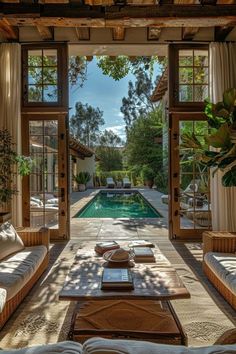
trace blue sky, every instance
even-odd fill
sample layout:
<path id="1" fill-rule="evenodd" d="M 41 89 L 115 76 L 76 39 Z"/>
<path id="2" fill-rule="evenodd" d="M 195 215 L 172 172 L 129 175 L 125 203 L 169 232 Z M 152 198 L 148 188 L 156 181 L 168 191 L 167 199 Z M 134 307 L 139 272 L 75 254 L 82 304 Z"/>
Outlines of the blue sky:
<path id="1" fill-rule="evenodd" d="M 105 123 L 100 130 L 111 129 L 115 133 L 125 140 L 125 126 L 122 113 L 119 111 L 122 103 L 122 97 L 127 96 L 128 88 L 128 81 L 135 81 L 135 77 L 131 74 L 129 74 L 124 78 L 118 81 L 116 81 L 108 76 L 103 75 L 101 69 L 96 66 L 96 58 L 94 57 L 92 62 L 88 62 L 87 79 L 82 88 L 76 86 L 70 87 L 70 117 L 75 111 L 75 103 L 80 101 L 84 104 L 87 103 L 90 105 L 103 111 L 103 116 Z M 155 72 L 156 74 L 159 68 L 155 68 Z"/>

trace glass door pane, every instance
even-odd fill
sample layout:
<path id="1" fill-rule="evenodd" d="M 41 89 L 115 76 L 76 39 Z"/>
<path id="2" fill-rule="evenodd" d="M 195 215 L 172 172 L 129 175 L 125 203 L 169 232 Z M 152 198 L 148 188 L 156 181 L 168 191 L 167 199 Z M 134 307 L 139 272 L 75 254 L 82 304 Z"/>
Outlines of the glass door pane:
<path id="1" fill-rule="evenodd" d="M 30 178 L 30 227 L 46 226 L 52 228 L 58 228 L 59 202 L 58 169 L 58 120 L 31 120 L 29 123 L 29 149 L 31 158 L 35 161 L 33 169 Z"/>
<path id="2" fill-rule="evenodd" d="M 204 142 L 204 135 L 206 135 L 209 129 L 203 115 L 199 114 L 190 113 L 187 115 L 173 114 L 172 118 L 171 147 L 172 178 L 171 183 L 171 218 L 173 237 L 180 238 L 184 237 L 188 238 L 201 236 L 202 231 L 211 228 L 211 212 L 209 178 L 209 170 L 206 165 L 202 164 L 200 158 L 200 151 L 196 143 L 186 147 L 186 144 L 182 144 L 184 135 L 195 136 L 199 141 Z"/>

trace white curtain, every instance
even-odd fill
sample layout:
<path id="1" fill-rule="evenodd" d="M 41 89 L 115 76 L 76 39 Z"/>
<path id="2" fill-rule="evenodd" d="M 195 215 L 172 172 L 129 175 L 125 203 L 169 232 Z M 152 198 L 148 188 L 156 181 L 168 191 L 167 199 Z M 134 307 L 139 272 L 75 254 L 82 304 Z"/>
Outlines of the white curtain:
<path id="1" fill-rule="evenodd" d="M 15 147 L 17 153 L 21 153 L 21 48 L 19 44 L 7 43 L 0 44 L 0 129 L 8 129 L 12 137 L 12 141 L 16 144 Z M 17 176 L 15 182 L 18 193 L 12 200 L 12 221 L 15 226 L 20 226 L 22 222 L 21 188 L 21 178 Z"/>
<path id="2" fill-rule="evenodd" d="M 236 88 L 236 43 L 210 43 L 210 88 L 211 100 L 215 103 L 222 100 L 223 92 L 227 89 L 232 88 Z M 227 188 L 222 186 L 221 179 L 223 174 L 220 170 L 212 177 L 211 175 L 211 194 L 212 216 L 212 224 L 213 230 L 236 232 L 236 187 Z"/>

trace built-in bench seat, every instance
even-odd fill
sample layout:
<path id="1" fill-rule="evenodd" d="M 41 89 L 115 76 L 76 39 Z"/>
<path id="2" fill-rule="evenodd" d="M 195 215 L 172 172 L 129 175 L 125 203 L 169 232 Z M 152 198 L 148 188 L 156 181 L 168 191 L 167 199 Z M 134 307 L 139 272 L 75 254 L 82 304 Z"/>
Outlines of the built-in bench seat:
<path id="1" fill-rule="evenodd" d="M 236 240 L 236 233 L 223 232 L 207 231 L 203 233 L 203 251 L 204 255 L 203 262 L 203 267 L 204 271 L 209 279 L 217 289 L 231 305 L 235 310 L 236 308 Z"/>
<path id="2" fill-rule="evenodd" d="M 48 229 L 43 228 L 39 229 L 24 229 L 17 232 L 8 221 L 0 226 L 0 328 L 1 328 L 35 283 L 47 267 L 49 255 L 48 249 L 49 243 L 49 234 Z"/>

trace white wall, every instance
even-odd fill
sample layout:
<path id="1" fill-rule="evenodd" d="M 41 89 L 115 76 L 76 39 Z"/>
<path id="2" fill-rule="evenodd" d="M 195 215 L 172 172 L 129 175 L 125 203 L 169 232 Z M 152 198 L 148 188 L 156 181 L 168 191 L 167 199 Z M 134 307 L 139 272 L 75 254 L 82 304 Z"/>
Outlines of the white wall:
<path id="1" fill-rule="evenodd" d="M 87 185 L 88 188 L 92 188 L 94 186 L 93 183 L 93 176 L 95 172 L 95 157 L 94 155 L 91 157 L 85 158 L 84 160 L 80 159 L 77 160 L 77 173 L 81 172 L 81 171 L 85 172 L 85 171 L 90 173 L 91 177 L 91 178 Z"/>

